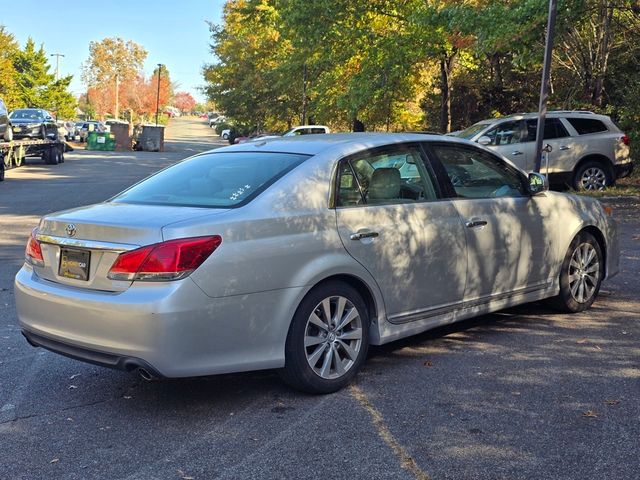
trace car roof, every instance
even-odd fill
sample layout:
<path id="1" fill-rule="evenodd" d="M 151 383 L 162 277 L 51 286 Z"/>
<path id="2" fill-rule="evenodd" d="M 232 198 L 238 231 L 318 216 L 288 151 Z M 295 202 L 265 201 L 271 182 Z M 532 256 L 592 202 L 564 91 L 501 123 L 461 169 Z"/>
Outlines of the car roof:
<path id="1" fill-rule="evenodd" d="M 458 138 L 439 135 L 404 133 L 386 133 L 367 132 L 363 133 L 343 133 L 308 135 L 289 137 L 278 137 L 271 139 L 258 140 L 217 149 L 210 152 L 276 152 L 315 155 L 329 151 L 337 155 L 346 155 L 356 150 L 373 148 L 407 142 L 442 141 L 456 143 L 471 143 Z"/>
<path id="2" fill-rule="evenodd" d="M 578 118 L 588 118 L 599 119 L 608 118 L 607 116 L 584 110 L 554 110 L 546 112 L 546 117 L 553 118 L 565 117 Z M 490 120 L 485 120 L 488 122 L 510 119 L 527 119 L 538 118 L 538 112 L 528 112 L 526 113 L 516 113 Z"/>

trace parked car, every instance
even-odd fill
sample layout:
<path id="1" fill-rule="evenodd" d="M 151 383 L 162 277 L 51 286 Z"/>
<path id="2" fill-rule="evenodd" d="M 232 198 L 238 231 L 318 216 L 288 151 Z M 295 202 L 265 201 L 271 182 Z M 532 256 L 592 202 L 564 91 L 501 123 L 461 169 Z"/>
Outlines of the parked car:
<path id="1" fill-rule="evenodd" d="M 329 127 L 321 125 L 301 125 L 293 128 L 283 134 L 283 137 L 303 135 L 316 134 L 326 134 L 330 133 Z"/>
<path id="2" fill-rule="evenodd" d="M 210 117 L 209 118 L 208 123 L 210 128 L 214 128 L 219 124 L 224 122 L 227 120 L 225 116 L 221 115 Z"/>
<path id="3" fill-rule="evenodd" d="M 585 111 L 554 111 L 548 113 L 544 127 L 544 143 L 552 146 L 552 150 L 548 155 L 548 165 L 549 181 L 554 185 L 568 185 L 575 189 L 600 190 L 613 185 L 616 179 L 629 175 L 634 167 L 629 152 L 630 137 L 620 130 L 608 116 Z M 520 168 L 527 171 L 532 170 L 535 163 L 535 144 L 537 124 L 537 113 L 528 113 L 481 121 L 453 135 L 474 141 L 492 148 L 511 160 Z"/>
<path id="4" fill-rule="evenodd" d="M 13 137 L 13 133 L 8 111 L 4 102 L 0 97 L 0 135 L 2 135 L 3 140 L 8 142 L 12 141 Z"/>
<path id="5" fill-rule="evenodd" d="M 85 121 L 82 125 L 79 131 L 80 142 L 86 142 L 89 134 L 94 131 L 99 132 L 106 132 L 106 127 L 102 122 L 96 121 Z"/>
<path id="6" fill-rule="evenodd" d="M 58 134 L 58 127 L 52 115 L 46 110 L 35 108 L 29 108 L 25 109 L 17 109 L 11 112 L 9 116 L 12 125 L 13 135 L 14 139 L 38 139 L 57 138 Z"/>
<path id="7" fill-rule="evenodd" d="M 330 133 L 329 127 L 321 125 L 304 125 L 300 126 L 294 127 L 281 135 L 274 134 L 260 135 L 246 139 L 245 141 L 263 140 L 284 137 L 315 134 L 326 134 Z M 238 143 L 243 143 L 242 141 Z"/>
<path id="8" fill-rule="evenodd" d="M 479 145 L 451 137 L 404 134 L 338 134 L 273 140 L 267 143 L 231 146 L 202 153 L 157 173 L 103 203 L 44 216 L 27 242 L 26 262 L 15 278 L 15 300 L 20 327 L 30 343 L 74 358 L 138 373 L 145 378 L 196 376 L 261 369 L 278 369 L 285 381 L 296 388 L 315 393 L 333 392 L 347 384 L 363 364 L 370 344 L 380 345 L 445 324 L 543 298 L 566 313 L 584 311 L 595 301 L 602 281 L 618 272 L 619 247 L 611 211 L 592 198 L 547 191 L 542 174 L 527 175 L 501 156 Z"/>

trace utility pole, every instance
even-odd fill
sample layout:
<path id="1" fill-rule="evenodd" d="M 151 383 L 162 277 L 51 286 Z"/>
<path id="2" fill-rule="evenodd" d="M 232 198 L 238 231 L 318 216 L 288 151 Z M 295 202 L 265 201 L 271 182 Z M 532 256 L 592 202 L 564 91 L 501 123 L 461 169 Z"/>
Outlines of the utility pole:
<path id="1" fill-rule="evenodd" d="M 117 121 L 119 118 L 119 85 L 120 83 L 119 72 L 116 72 L 115 77 L 115 101 L 114 116 Z"/>
<path id="2" fill-rule="evenodd" d="M 159 104 L 160 88 L 161 72 L 163 65 L 159 63 L 158 66 L 158 77 L 157 92 L 156 113 L 156 119 L 155 123 L 157 127 L 159 120 Z"/>
<path id="3" fill-rule="evenodd" d="M 549 90 L 549 84 L 551 63 L 557 10 L 557 0 L 550 0 L 544 57 L 541 88 L 540 93 L 538 117 L 536 136 L 535 163 L 534 172 L 540 172 L 542 158 L 544 130 L 544 126 L 547 109 L 547 102 Z"/>
<path id="4" fill-rule="evenodd" d="M 56 81 L 58 81 L 59 77 L 59 58 L 61 57 L 65 57 L 65 55 L 63 54 L 58 53 L 54 53 L 49 55 L 53 57 L 55 56 L 56 58 L 55 78 Z"/>

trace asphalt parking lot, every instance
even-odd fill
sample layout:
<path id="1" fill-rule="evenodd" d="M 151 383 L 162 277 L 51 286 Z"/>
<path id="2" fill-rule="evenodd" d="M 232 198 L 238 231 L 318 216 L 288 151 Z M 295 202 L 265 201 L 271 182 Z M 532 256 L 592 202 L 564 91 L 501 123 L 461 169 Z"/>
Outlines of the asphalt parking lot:
<path id="1" fill-rule="evenodd" d="M 329 396 L 309 396 L 289 390 L 272 371 L 148 383 L 132 375 L 77 362 L 28 345 L 17 328 L 13 294 L 13 277 L 22 264 L 25 239 L 40 216 L 54 211 L 104 200 L 137 180 L 192 153 L 221 145 L 206 127 L 195 121 L 183 120 L 170 129 L 166 153 L 106 153 L 79 151 L 67 155 L 65 164 L 52 166 L 34 164 L 7 172 L 7 181 L 0 185 L 0 479 L 223 479 L 274 478 L 471 479 L 640 479 L 640 231 L 640 199 L 609 200 L 620 223 L 622 254 L 620 275 L 607 282 L 593 309 L 579 315 L 560 315 L 536 303 L 482 317 L 374 349 L 353 387 Z"/>

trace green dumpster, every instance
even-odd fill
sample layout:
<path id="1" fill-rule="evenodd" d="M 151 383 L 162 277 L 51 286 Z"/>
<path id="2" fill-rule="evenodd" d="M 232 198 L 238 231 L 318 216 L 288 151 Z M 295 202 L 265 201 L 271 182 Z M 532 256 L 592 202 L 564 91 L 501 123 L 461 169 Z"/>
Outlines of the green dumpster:
<path id="1" fill-rule="evenodd" d="M 87 139 L 86 150 L 107 151 L 115 151 L 115 136 L 109 132 L 90 132 Z"/>

